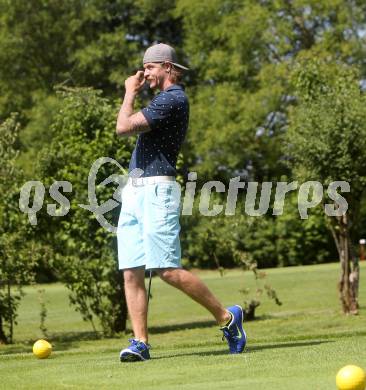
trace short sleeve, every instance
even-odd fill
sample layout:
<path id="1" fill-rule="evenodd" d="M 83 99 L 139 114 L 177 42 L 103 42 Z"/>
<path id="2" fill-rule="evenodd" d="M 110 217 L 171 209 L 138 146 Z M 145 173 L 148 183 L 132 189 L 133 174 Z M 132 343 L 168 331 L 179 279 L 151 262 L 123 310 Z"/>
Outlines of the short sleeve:
<path id="1" fill-rule="evenodd" d="M 160 130 L 168 127 L 174 120 L 174 115 L 176 111 L 177 101 L 174 97 L 167 93 L 162 92 L 155 97 L 147 107 L 142 109 L 141 111 L 148 123 L 151 130 Z"/>

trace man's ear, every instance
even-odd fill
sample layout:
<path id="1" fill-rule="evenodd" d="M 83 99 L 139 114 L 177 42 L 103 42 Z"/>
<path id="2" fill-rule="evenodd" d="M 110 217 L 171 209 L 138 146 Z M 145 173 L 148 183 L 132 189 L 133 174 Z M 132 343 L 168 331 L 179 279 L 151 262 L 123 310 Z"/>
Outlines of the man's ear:
<path id="1" fill-rule="evenodd" d="M 164 67 L 166 72 L 169 73 L 171 72 L 172 66 L 169 62 L 165 62 L 163 65 Z"/>

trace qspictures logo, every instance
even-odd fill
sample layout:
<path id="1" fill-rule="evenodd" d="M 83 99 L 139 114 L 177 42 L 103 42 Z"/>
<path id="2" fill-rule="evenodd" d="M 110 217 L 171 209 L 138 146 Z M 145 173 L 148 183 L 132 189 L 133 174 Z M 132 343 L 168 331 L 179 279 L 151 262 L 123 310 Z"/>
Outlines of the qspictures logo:
<path id="1" fill-rule="evenodd" d="M 239 176 L 230 179 L 228 187 L 222 181 L 207 181 L 201 187 L 197 189 L 197 172 L 189 172 L 184 192 L 178 182 L 172 181 L 172 201 L 167 208 L 175 209 L 180 208 L 181 215 L 193 215 L 194 204 L 198 199 L 198 210 L 201 215 L 208 217 L 216 216 L 222 213 L 226 216 L 235 216 L 239 208 L 243 213 L 243 207 L 238 208 L 239 202 L 244 202 L 244 211 L 246 215 L 253 217 L 265 216 L 270 208 L 271 199 L 273 199 L 272 215 L 283 215 L 287 195 L 291 192 L 297 191 L 297 207 L 300 219 L 307 219 L 310 209 L 322 204 L 326 215 L 332 217 L 345 215 L 348 209 L 348 204 L 345 198 L 340 194 L 350 192 L 350 184 L 345 181 L 334 181 L 325 187 L 318 181 L 307 181 L 301 184 L 297 181 L 287 182 L 262 182 L 243 182 Z M 128 185 L 139 187 L 146 185 L 142 169 L 135 169 L 128 173 L 117 161 L 109 157 L 100 157 L 92 164 L 86 182 L 88 198 L 88 204 L 78 204 L 78 206 L 91 212 L 102 227 L 114 233 L 118 230 L 104 215 L 120 206 L 122 201 L 122 191 Z M 22 212 L 27 214 L 31 225 L 38 225 L 37 213 L 44 207 L 46 189 L 43 183 L 39 181 L 28 181 L 21 188 L 19 200 L 19 208 Z M 71 194 L 73 190 L 72 182 L 61 180 L 53 183 L 49 188 L 49 195 L 57 203 L 50 203 L 46 205 L 47 214 L 57 218 L 65 216 L 70 212 L 71 206 L 70 201 L 65 194 Z M 114 182 L 116 188 L 111 198 L 99 204 L 96 189 L 106 186 Z M 107 164 L 111 164 L 117 172 L 97 183 L 97 177 L 102 167 Z M 226 193 L 226 201 L 218 204 L 217 199 L 213 202 L 214 193 L 222 193 L 220 199 L 224 199 Z M 327 198 L 329 203 L 324 203 Z"/>

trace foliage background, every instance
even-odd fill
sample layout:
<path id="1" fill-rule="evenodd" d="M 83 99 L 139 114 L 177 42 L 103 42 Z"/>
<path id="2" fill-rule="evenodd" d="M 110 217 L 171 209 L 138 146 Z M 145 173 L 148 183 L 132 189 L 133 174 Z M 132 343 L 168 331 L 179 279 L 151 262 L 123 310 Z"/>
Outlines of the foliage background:
<path id="1" fill-rule="evenodd" d="M 230 178 L 237 176 L 243 181 L 293 181 L 299 172 L 294 170 L 287 135 L 290 129 L 300 132 L 307 121 L 307 114 L 293 80 L 295 69 L 301 69 L 306 59 L 317 59 L 325 74 L 338 74 L 342 68 L 358 76 L 350 81 L 362 94 L 366 72 L 366 3 L 360 0 L 288 0 L 262 1 L 214 0 L 205 3 L 192 0 L 92 0 L 87 2 L 79 0 L 60 1 L 54 0 L 0 0 L 0 121 L 4 124 L 16 111 L 19 133 L 12 147 L 17 154 L 15 166 L 23 176 L 17 183 L 16 194 L 24 181 L 38 179 L 48 187 L 55 180 L 70 180 L 74 187 L 70 195 L 71 213 L 67 216 L 50 219 L 43 208 L 38 217 L 40 222 L 35 229 L 26 229 L 25 237 L 36 240 L 40 253 L 49 253 L 40 257 L 33 269 L 37 280 L 63 280 L 74 294 L 75 288 L 88 289 L 99 276 L 102 296 L 98 304 L 78 302 L 79 311 L 101 313 L 110 293 L 101 287 L 115 273 L 116 259 L 111 247 L 114 237 L 103 232 L 91 215 L 77 207 L 77 203 L 86 203 L 87 175 L 92 160 L 104 155 L 121 160 L 126 166 L 135 140 L 118 139 L 114 134 L 114 122 L 123 93 L 123 80 L 141 67 L 141 58 L 147 47 L 156 42 L 170 43 L 176 48 L 179 56 L 190 68 L 184 79 L 191 106 L 190 129 L 179 163 L 180 180 L 184 183 L 188 172 L 197 171 L 197 199 L 202 184 L 208 180 L 221 180 L 227 187 Z M 309 220 L 299 220 L 296 195 L 289 196 L 283 216 L 273 216 L 271 210 L 262 218 L 247 217 L 240 205 L 235 216 L 201 217 L 195 204 L 193 216 L 182 217 L 182 242 L 185 267 L 235 267 L 237 251 L 251 254 L 261 268 L 327 262 L 336 260 L 336 251 L 321 208 L 311 210 Z M 365 192 L 358 189 L 357 198 L 360 204 L 352 231 L 354 244 L 366 233 Z M 19 218 L 13 186 L 3 189 L 15 219 Z M 146 104 L 153 95 L 146 87 L 139 98 L 138 107 Z M 216 194 L 214 202 L 225 203 L 225 194 Z M 349 149 L 350 157 L 358 142 L 355 138 Z M 105 188 L 105 200 L 113 192 L 113 188 Z M 9 240 L 6 244 L 18 249 L 19 243 Z M 89 280 L 86 285 L 77 286 L 76 280 Z M 0 231 L 9 230 L 2 218 Z M 329 163 L 333 156 L 318 157 Z M 15 175 L 4 173 L 8 182 Z M 324 104 L 332 105 L 330 94 Z M 359 105 L 360 112 L 364 115 L 365 106 Z M 244 199 L 245 191 L 240 191 L 239 198 Z M 94 259 L 89 265 L 84 259 Z"/>

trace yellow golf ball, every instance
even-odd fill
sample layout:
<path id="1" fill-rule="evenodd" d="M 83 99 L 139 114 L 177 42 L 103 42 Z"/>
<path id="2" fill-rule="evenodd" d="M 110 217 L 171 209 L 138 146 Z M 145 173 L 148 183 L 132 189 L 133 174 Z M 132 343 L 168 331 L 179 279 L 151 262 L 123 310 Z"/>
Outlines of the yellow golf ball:
<path id="1" fill-rule="evenodd" d="M 52 351 L 52 345 L 48 342 L 46 340 L 40 339 L 35 342 L 33 346 L 33 352 L 36 357 L 42 359 L 48 358 Z"/>
<path id="2" fill-rule="evenodd" d="M 336 377 L 336 385 L 339 390 L 364 390 L 366 386 L 366 376 L 365 371 L 361 368 L 357 366 L 353 365 L 347 365 L 339 370 Z"/>

